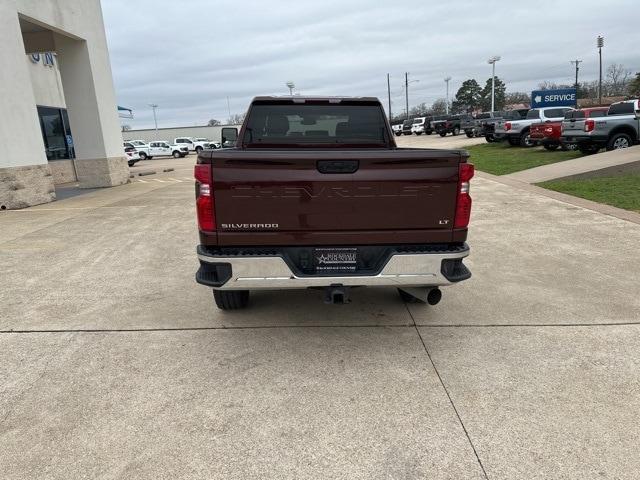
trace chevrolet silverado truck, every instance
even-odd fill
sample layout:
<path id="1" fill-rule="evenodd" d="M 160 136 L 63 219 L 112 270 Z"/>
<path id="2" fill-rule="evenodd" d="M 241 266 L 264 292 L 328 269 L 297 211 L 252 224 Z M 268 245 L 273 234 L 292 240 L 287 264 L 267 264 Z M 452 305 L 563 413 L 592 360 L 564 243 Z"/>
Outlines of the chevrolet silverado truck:
<path id="1" fill-rule="evenodd" d="M 462 261 L 470 253 L 466 241 L 471 209 L 469 184 L 475 170 L 464 150 L 398 148 L 381 104 L 377 98 L 317 97 L 255 97 L 252 102 L 233 148 L 201 151 L 195 166 L 195 200 L 199 233 L 197 282 L 212 289 L 216 305 L 225 311 L 247 306 L 250 290 L 316 288 L 324 291 L 325 303 L 348 303 L 350 287 L 389 286 L 398 288 L 402 300 L 437 304 L 442 295 L 440 287 L 467 279 L 472 275 Z M 234 128 L 230 135 L 223 128 L 222 137 L 235 138 Z"/>
<path id="2" fill-rule="evenodd" d="M 563 150 L 575 150 L 577 146 L 576 142 L 567 141 L 562 139 L 562 134 L 564 127 L 564 122 L 566 122 L 570 130 L 577 128 L 581 130 L 586 118 L 606 116 L 608 107 L 595 107 L 576 110 L 571 110 L 565 113 L 565 118 L 561 121 L 555 121 L 544 123 L 532 124 L 530 132 L 530 136 L 533 141 L 540 144 L 547 150 L 553 151 L 559 148 Z"/>
<path id="3" fill-rule="evenodd" d="M 525 118 L 521 120 L 507 121 L 503 124 L 507 140 L 511 146 L 531 147 L 536 144 L 530 137 L 530 126 L 537 123 L 542 123 L 554 121 L 561 121 L 567 111 L 572 110 L 572 107 L 543 107 L 534 109 L 528 111 Z"/>
<path id="4" fill-rule="evenodd" d="M 575 142 L 582 153 L 587 154 L 595 153 L 604 147 L 608 150 L 627 148 L 640 142 L 640 101 L 636 99 L 614 103 L 609 107 L 605 116 L 578 121 L 573 122 L 563 122 L 562 141 Z"/>

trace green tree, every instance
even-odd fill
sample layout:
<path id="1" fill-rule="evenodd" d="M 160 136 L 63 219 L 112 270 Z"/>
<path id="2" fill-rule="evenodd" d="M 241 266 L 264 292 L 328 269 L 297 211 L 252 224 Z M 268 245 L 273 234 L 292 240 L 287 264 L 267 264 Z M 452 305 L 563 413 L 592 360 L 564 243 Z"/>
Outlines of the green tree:
<path id="1" fill-rule="evenodd" d="M 506 103 L 506 86 L 504 82 L 496 76 L 495 79 L 495 105 L 494 110 L 498 111 L 503 109 Z M 479 105 L 483 111 L 489 111 L 491 107 L 492 79 L 490 77 L 486 82 L 484 87 L 481 91 Z"/>
<path id="2" fill-rule="evenodd" d="M 463 111 L 471 111 L 478 107 L 481 96 L 482 90 L 478 83 L 475 79 L 466 79 L 456 93 L 455 100 L 453 103 L 454 110 Z"/>
<path id="3" fill-rule="evenodd" d="M 627 87 L 627 91 L 629 95 L 636 98 L 640 97 L 640 72 L 639 72 L 635 74 L 635 78 L 632 79 L 629 83 Z"/>

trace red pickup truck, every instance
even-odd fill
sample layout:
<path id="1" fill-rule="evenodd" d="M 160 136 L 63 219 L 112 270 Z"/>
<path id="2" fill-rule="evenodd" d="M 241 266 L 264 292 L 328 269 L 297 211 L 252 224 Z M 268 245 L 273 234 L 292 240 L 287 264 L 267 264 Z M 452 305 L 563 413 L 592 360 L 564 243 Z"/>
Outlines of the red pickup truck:
<path id="1" fill-rule="evenodd" d="M 535 124 L 530 127 L 530 139 L 536 143 L 540 143 L 546 149 L 552 151 L 560 147 L 564 150 L 577 147 L 576 143 L 572 144 L 563 142 L 561 139 L 563 132 L 563 121 L 547 121 L 549 122 Z M 594 107 L 575 110 L 570 110 L 565 115 L 565 120 L 570 119 L 575 120 L 607 115 L 608 107 Z"/>
<path id="2" fill-rule="evenodd" d="M 397 286 L 404 301 L 422 301 L 434 305 L 442 298 L 438 287 L 466 280 L 472 275 L 461 260 L 470 253 L 466 241 L 471 205 L 469 182 L 475 171 L 464 150 L 398 148 L 381 104 L 377 98 L 256 97 L 251 104 L 238 135 L 234 128 L 223 131 L 223 144 L 230 145 L 229 136 L 237 137 L 234 147 L 200 152 L 195 166 L 196 204 L 200 241 L 197 251 L 200 266 L 196 275 L 196 282 L 212 288 L 217 307 L 226 310 L 247 306 L 250 290 L 271 289 L 321 288 L 327 303 L 349 302 L 349 288 L 361 286 Z"/>

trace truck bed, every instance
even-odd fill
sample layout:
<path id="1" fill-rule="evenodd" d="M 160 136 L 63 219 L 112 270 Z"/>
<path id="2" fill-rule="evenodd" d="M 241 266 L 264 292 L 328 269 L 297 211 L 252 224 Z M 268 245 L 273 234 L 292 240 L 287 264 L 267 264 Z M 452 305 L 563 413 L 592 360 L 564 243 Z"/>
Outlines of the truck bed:
<path id="1" fill-rule="evenodd" d="M 365 245 L 432 244 L 436 243 L 465 242 L 467 228 L 453 229 L 458 185 L 459 165 L 467 160 L 468 154 L 462 150 L 333 148 L 306 148 L 264 149 L 232 149 L 205 151 L 198 156 L 198 164 L 211 164 L 216 232 L 200 232 L 201 244 L 210 246 Z"/>

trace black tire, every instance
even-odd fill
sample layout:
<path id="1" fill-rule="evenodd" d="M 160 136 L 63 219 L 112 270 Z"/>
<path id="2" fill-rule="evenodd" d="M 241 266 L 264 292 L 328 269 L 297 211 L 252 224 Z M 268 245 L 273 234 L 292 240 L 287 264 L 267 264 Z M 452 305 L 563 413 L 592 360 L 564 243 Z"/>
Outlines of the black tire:
<path id="1" fill-rule="evenodd" d="M 466 131 L 465 133 L 468 138 L 473 138 L 474 136 L 474 135 L 473 131 Z"/>
<path id="2" fill-rule="evenodd" d="M 195 152 L 198 154 L 200 154 L 201 151 L 202 153 L 203 148 L 200 146 L 198 146 L 195 148 Z"/>
<path id="3" fill-rule="evenodd" d="M 422 132 L 415 132 L 415 134 L 419 136 L 420 134 L 421 136 Z"/>
<path id="4" fill-rule="evenodd" d="M 426 133 L 426 135 L 430 135 L 434 132 L 430 131 L 428 131 L 424 133 Z"/>
<path id="5" fill-rule="evenodd" d="M 583 155 L 589 155 L 597 153 L 599 151 L 599 147 L 595 145 L 591 144 L 580 144 L 579 143 L 578 148 Z"/>
<path id="6" fill-rule="evenodd" d="M 135 162 L 136 161 L 130 160 L 128 162 L 128 166 L 130 167 L 134 166 Z"/>
<path id="7" fill-rule="evenodd" d="M 438 134 L 442 137 L 445 137 L 447 133 L 446 132 L 442 132 Z"/>
<path id="8" fill-rule="evenodd" d="M 632 137 L 625 133 L 619 133 L 612 135 L 608 141 L 606 146 L 606 150 L 608 151 L 627 148 L 631 147 L 633 144 Z"/>
<path id="9" fill-rule="evenodd" d="M 172 154 L 173 158 L 180 158 L 184 155 L 177 150 L 174 150 Z"/>
<path id="10" fill-rule="evenodd" d="M 521 134 L 519 140 L 519 145 L 524 148 L 530 148 L 534 146 L 535 146 L 535 142 L 531 140 L 530 136 L 530 132 L 527 130 Z"/>
<path id="11" fill-rule="evenodd" d="M 452 134 L 454 136 L 455 136 L 459 135 L 460 131 L 460 128 L 458 127 L 454 127 Z"/>
<path id="12" fill-rule="evenodd" d="M 149 158 L 145 152 L 141 152 L 139 153 L 140 159 L 141 160 L 145 160 Z"/>
<path id="13" fill-rule="evenodd" d="M 492 143 L 496 142 L 496 139 L 491 135 L 485 135 L 485 139 L 488 143 Z"/>
<path id="14" fill-rule="evenodd" d="M 543 144 L 543 146 L 546 150 L 550 151 L 554 151 L 558 149 L 559 145 L 557 144 Z"/>
<path id="15" fill-rule="evenodd" d="M 147 159 L 150 160 L 154 158 L 152 156 L 148 156 Z"/>
<path id="16" fill-rule="evenodd" d="M 402 134 L 402 132 L 396 132 L 395 135 L 397 136 L 401 136 Z"/>
<path id="17" fill-rule="evenodd" d="M 213 290 L 213 294 L 215 302 L 218 308 L 222 310 L 236 310 L 245 308 L 248 304 L 249 298 L 249 290 L 228 290 L 230 291 Z"/>

